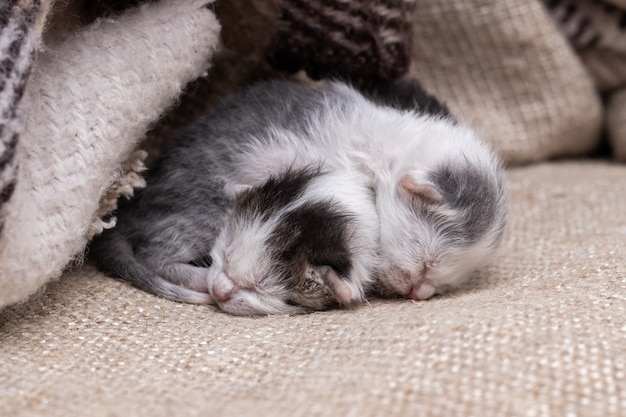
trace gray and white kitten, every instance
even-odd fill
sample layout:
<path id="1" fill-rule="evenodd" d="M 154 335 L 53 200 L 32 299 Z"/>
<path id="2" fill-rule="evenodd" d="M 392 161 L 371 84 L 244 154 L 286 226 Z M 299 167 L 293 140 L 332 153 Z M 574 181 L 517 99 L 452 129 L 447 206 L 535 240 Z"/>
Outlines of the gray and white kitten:
<path id="1" fill-rule="evenodd" d="M 364 178 L 356 172 L 334 171 L 325 172 L 308 167 L 297 169 L 289 169 L 277 179 L 272 178 L 260 186 L 242 189 L 235 198 L 235 202 L 211 251 L 212 264 L 208 272 L 209 292 L 221 309 L 234 314 L 278 313 L 320 310 L 362 302 L 374 283 L 380 262 L 378 255 L 379 222 L 372 192 Z"/>
<path id="2" fill-rule="evenodd" d="M 106 231 L 92 242 L 90 251 L 101 269 L 146 291 L 180 302 L 217 304 L 224 311 L 238 315 L 297 313 L 349 305 L 363 300 L 367 289 L 374 281 L 378 257 L 379 224 L 371 192 L 364 181 L 350 173 L 324 172 L 315 166 L 284 170 L 257 187 L 242 187 L 232 200 L 223 191 L 224 185 L 217 175 L 219 161 L 209 162 L 201 149 L 190 145 L 195 153 L 172 151 L 148 178 L 148 186 L 138 192 L 132 201 L 120 203 L 116 227 Z M 201 165 L 206 171 L 196 170 Z"/>
<path id="3" fill-rule="evenodd" d="M 354 304 L 362 301 L 374 282 L 378 264 L 379 224 L 369 179 L 352 170 L 325 170 L 319 162 L 278 166 L 256 184 L 234 181 L 241 166 L 236 163 L 236 154 L 245 154 L 257 141 L 257 136 L 269 135 L 277 120 L 254 116 L 238 119 L 242 113 L 236 107 L 238 97 L 233 97 L 197 124 L 182 132 L 162 159 L 148 175 L 146 188 L 139 190 L 130 201 L 120 201 L 116 226 L 94 239 L 90 246 L 90 254 L 101 270 L 149 292 L 177 301 L 196 303 L 212 303 L 229 313 L 243 315 L 304 312 Z"/>
<path id="4" fill-rule="evenodd" d="M 213 302 L 232 314 L 265 314 L 321 309 L 361 301 L 378 276 L 378 291 L 422 300 L 462 282 L 496 249 L 504 226 L 506 206 L 501 168 L 493 154 L 472 130 L 455 122 L 442 107 L 415 83 L 395 85 L 363 94 L 345 84 L 335 81 L 314 88 L 287 81 L 275 81 L 257 85 L 231 96 L 220 107 L 179 136 L 156 170 L 149 175 L 147 188 L 118 210 L 119 225 L 94 241 L 91 248 L 101 268 L 144 289 L 174 300 L 205 303 Z M 210 259 L 210 267 L 205 269 L 197 259 Z"/>

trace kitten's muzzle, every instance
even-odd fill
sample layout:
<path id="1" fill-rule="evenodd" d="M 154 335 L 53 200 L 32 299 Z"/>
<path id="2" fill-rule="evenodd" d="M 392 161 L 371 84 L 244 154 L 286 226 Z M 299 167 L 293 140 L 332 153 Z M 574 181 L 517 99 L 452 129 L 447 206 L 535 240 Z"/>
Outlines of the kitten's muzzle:
<path id="1" fill-rule="evenodd" d="M 386 281 L 385 285 L 401 296 L 415 300 L 424 300 L 433 296 L 435 292 L 435 287 L 431 281 L 426 276 L 433 264 L 429 262 L 424 262 L 421 270 L 416 273 L 411 273 L 398 268 L 394 268 L 387 273 Z"/>

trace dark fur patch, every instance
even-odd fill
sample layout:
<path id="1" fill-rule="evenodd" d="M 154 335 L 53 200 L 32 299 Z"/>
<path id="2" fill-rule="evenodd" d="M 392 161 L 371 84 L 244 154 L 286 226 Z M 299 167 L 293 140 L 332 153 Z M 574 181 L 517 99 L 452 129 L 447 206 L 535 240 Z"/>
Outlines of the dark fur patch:
<path id="1" fill-rule="evenodd" d="M 206 254 L 200 257 L 189 262 L 189 264 L 193 265 L 194 266 L 204 268 L 208 268 L 212 265 L 213 261 L 212 257 L 210 255 Z"/>
<path id="2" fill-rule="evenodd" d="M 331 267 L 339 275 L 347 278 L 352 266 L 351 255 L 347 244 L 350 220 L 350 215 L 342 212 L 330 201 L 306 204 L 283 215 L 278 226 L 270 237 L 267 243 L 269 247 L 275 248 L 272 255 L 276 260 L 275 265 L 283 265 L 283 270 L 277 271 L 291 294 L 291 299 L 309 308 L 318 309 L 330 308 L 338 305 L 330 285 L 323 274 L 319 274 L 316 268 L 325 265 Z"/>
<path id="3" fill-rule="evenodd" d="M 19 137 L 18 133 L 14 133 L 9 141 L 5 144 L 5 148 L 4 152 L 0 156 L 0 171 L 4 170 L 7 165 L 12 161 L 15 153 Z M 1 136 L 1 131 L 3 127 L 0 125 L 0 134 Z"/>
<path id="4" fill-rule="evenodd" d="M 476 169 L 466 167 L 462 169 L 451 166 L 447 166 L 431 173 L 431 179 L 442 194 L 446 202 L 453 208 L 461 213 L 461 226 L 448 231 L 447 235 L 462 243 L 470 245 L 478 241 L 496 219 L 499 196 L 497 189 L 485 174 Z"/>
<path id="5" fill-rule="evenodd" d="M 8 183 L 4 184 L 4 185 L 0 190 L 0 204 L 2 204 L 8 201 L 12 195 L 15 189 L 17 180 L 16 178 L 12 178 Z"/>
<path id="6" fill-rule="evenodd" d="M 290 169 L 279 175 L 270 177 L 262 186 L 247 190 L 240 194 L 235 203 L 234 211 L 237 215 L 253 218 L 260 214 L 263 220 L 266 220 L 278 210 L 295 201 L 300 197 L 307 186 L 312 179 L 319 174 L 319 169 L 315 168 L 306 168 L 302 169 Z"/>
<path id="7" fill-rule="evenodd" d="M 394 108 L 401 110 L 416 111 L 426 114 L 452 119 L 452 116 L 448 108 L 425 90 L 417 80 L 413 79 L 407 79 L 389 83 L 379 83 L 373 84 L 364 89 L 363 94 L 372 101 L 377 104 Z"/>

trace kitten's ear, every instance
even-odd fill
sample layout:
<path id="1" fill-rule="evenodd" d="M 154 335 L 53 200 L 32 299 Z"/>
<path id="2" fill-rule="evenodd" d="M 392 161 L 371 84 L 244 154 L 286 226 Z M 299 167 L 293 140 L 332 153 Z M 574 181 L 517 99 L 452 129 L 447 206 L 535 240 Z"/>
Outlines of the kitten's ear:
<path id="1" fill-rule="evenodd" d="M 322 279 L 331 286 L 337 300 L 340 304 L 345 305 L 350 304 L 353 300 L 357 299 L 359 295 L 355 288 L 347 281 L 340 276 L 334 269 L 327 265 L 317 266 L 311 267 Z"/>
<path id="2" fill-rule="evenodd" d="M 425 173 L 421 171 L 410 171 L 401 177 L 398 183 L 398 186 L 413 196 L 429 204 L 438 204 L 443 203 L 444 199 L 440 192 L 436 188 L 426 177 Z"/>

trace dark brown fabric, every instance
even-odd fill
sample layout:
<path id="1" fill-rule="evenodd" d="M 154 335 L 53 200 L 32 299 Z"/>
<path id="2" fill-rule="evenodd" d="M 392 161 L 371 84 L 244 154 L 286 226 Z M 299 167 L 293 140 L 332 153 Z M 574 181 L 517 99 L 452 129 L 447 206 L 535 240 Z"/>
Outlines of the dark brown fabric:
<path id="1" fill-rule="evenodd" d="M 337 0 L 286 0 L 283 6 L 277 33 L 267 55 L 269 63 L 278 70 L 293 73 L 303 69 L 313 79 L 337 76 L 350 78 L 355 81 L 366 80 L 393 80 L 406 73 L 410 64 L 412 15 L 416 0 L 359 0 L 355 1 Z"/>

